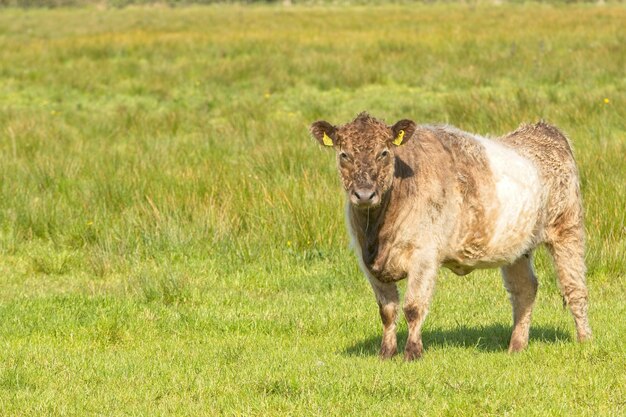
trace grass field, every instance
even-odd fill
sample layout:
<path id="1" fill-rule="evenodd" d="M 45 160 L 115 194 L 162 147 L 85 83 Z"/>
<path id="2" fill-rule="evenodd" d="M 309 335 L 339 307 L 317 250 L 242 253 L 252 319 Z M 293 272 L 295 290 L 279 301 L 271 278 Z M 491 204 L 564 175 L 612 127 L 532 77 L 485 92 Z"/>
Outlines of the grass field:
<path id="1" fill-rule="evenodd" d="M 626 39 L 624 6 L 448 5 L 363 7 L 260 7 L 154 8 L 0 11 L 0 416 L 367 415 L 626 415 Z M 441 270 L 433 305 L 424 329 L 425 357 L 419 362 L 378 361 L 380 326 L 375 300 L 350 251 L 343 223 L 343 199 L 332 156 L 307 135 L 308 123 L 320 118 L 343 123 L 364 109 L 392 123 L 403 117 L 426 123 L 443 122 L 482 134 L 498 135 L 543 118 L 561 127 L 571 137 L 580 167 L 586 211 L 591 322 L 595 340 L 582 346 L 575 342 L 573 319 L 563 308 L 551 265 L 542 250 L 536 258 L 540 287 L 528 351 L 512 356 L 506 353 L 511 323 L 509 303 L 497 271 L 483 271 L 461 278 Z M 405 343 L 406 327 L 401 319 L 400 348 Z"/>

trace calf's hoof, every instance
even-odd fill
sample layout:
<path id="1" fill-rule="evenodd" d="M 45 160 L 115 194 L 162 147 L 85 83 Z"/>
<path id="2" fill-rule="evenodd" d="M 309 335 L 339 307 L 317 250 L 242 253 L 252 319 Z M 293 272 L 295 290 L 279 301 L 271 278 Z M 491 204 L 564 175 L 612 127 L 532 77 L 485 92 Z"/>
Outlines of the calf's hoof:
<path id="1" fill-rule="evenodd" d="M 421 358 L 423 353 L 423 347 L 421 343 L 422 342 L 418 343 L 408 343 L 406 344 L 404 357 L 405 361 L 412 361 Z"/>
<path id="2" fill-rule="evenodd" d="M 591 329 L 587 328 L 585 329 L 577 332 L 577 338 L 578 342 L 582 342 L 581 343 L 590 341 L 592 338 L 592 334 Z"/>
<path id="3" fill-rule="evenodd" d="M 397 352 L 397 346 L 393 345 L 385 345 L 383 344 L 380 349 L 379 356 L 383 360 L 392 358 Z"/>
<path id="4" fill-rule="evenodd" d="M 508 352 L 509 353 L 515 353 L 523 351 L 527 346 L 528 342 L 524 340 L 514 339 L 512 339 L 509 345 Z"/>

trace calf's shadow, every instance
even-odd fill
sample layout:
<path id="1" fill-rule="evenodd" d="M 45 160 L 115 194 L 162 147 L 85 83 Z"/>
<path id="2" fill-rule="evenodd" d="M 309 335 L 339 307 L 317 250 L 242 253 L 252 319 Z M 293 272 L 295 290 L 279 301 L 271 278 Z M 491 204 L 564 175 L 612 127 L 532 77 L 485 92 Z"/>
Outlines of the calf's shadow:
<path id="1" fill-rule="evenodd" d="M 422 338 L 425 350 L 431 347 L 462 347 L 476 349 L 487 352 L 507 351 L 512 329 L 512 325 L 494 324 L 493 325 L 476 327 L 460 326 L 450 329 L 423 329 Z M 556 327 L 538 326 L 531 326 L 529 340 L 530 345 L 535 341 L 546 343 L 554 343 L 571 340 L 570 335 Z M 371 356 L 378 355 L 381 341 L 382 331 L 381 333 L 356 343 L 344 350 L 344 354 L 351 356 Z M 402 353 L 407 336 L 406 329 L 398 332 L 398 351 Z"/>

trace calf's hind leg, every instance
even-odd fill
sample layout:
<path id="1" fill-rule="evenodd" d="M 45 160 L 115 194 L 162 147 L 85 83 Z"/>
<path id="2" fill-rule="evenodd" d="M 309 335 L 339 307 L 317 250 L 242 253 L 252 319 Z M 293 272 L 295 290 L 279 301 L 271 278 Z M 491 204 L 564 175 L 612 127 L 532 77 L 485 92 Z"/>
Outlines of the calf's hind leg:
<path id="1" fill-rule="evenodd" d="M 538 286 L 536 278 L 533 271 L 531 257 L 530 253 L 521 257 L 511 264 L 501 268 L 504 283 L 505 287 L 509 293 L 513 311 L 513 319 L 514 323 L 513 330 L 509 346 L 509 352 L 517 352 L 523 350 L 528 344 L 532 310 L 536 296 Z"/>
<path id="2" fill-rule="evenodd" d="M 576 238 L 564 239 L 553 241 L 547 245 L 550 252 L 553 258 L 558 278 L 559 287 L 565 301 L 569 307 L 574 318 L 577 332 L 578 341 L 583 341 L 589 339 L 592 333 L 588 321 L 588 293 L 585 282 L 584 245 L 582 234 L 582 227 L 572 231 L 577 233 L 568 233 L 567 236 Z"/>

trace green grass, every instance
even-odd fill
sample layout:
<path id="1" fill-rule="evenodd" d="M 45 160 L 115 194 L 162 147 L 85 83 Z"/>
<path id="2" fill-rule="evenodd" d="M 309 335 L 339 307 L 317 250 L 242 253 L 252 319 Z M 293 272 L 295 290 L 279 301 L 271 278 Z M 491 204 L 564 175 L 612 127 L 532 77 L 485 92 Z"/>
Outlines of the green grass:
<path id="1" fill-rule="evenodd" d="M 121 10 L 3 10 L 0 14 L 0 414 L 4 416 L 63 415 L 513 415 L 626 415 L 626 304 L 626 76 L 625 7 L 525 5 L 416 5 L 372 7 L 281 7 L 133 8 Z M 343 224 L 343 200 L 332 157 L 308 137 L 307 125 L 320 117 L 340 124 L 364 109 L 391 122 L 408 117 L 423 123 L 446 122 L 476 133 L 498 135 L 542 118 L 561 127 L 572 139 L 580 167 L 585 201 L 593 342 L 577 345 L 571 315 L 563 309 L 552 269 L 543 250 L 536 259 L 540 288 L 528 350 L 512 357 L 506 353 L 511 324 L 509 303 L 496 270 L 458 278 L 442 270 L 424 333 L 425 357 L 416 363 L 377 360 L 380 326 L 374 298 L 351 253 Z M 406 326 L 401 322 L 400 346 L 406 337 Z"/>

